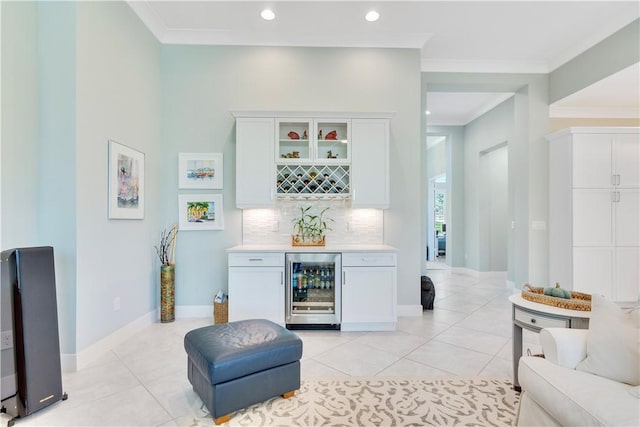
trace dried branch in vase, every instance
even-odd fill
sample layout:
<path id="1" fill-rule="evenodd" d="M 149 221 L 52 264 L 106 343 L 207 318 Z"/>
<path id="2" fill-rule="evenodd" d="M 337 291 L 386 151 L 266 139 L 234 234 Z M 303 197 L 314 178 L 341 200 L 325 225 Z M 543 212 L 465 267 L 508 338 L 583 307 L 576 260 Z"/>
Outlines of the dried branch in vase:
<path id="1" fill-rule="evenodd" d="M 159 257 L 161 264 L 166 266 L 175 264 L 175 244 L 177 236 L 178 229 L 175 223 L 170 230 L 164 229 L 161 234 L 160 246 L 154 246 L 156 252 Z"/>

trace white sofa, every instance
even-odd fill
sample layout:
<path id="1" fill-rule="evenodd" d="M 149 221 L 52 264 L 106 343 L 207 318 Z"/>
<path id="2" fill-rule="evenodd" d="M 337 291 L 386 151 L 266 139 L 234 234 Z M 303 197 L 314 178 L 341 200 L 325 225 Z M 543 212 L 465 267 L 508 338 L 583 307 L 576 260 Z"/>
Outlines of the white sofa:
<path id="1" fill-rule="evenodd" d="M 548 328 L 540 331 L 540 341 L 545 357 L 522 357 L 519 362 L 518 374 L 522 392 L 516 424 L 517 426 L 640 426 L 640 399 L 638 395 L 639 387 L 588 372 L 578 366 L 588 357 L 587 342 L 589 331 L 576 329 Z M 615 353 L 615 347 L 608 350 Z M 637 346 L 633 339 L 631 344 Z"/>

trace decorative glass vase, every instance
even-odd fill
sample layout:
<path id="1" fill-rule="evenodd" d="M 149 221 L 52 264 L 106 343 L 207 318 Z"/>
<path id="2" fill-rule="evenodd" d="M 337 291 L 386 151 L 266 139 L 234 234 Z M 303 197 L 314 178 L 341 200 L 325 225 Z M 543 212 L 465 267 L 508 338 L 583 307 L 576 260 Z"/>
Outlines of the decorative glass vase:
<path id="1" fill-rule="evenodd" d="M 161 286 L 161 322 L 164 323 L 173 322 L 175 319 L 175 265 L 162 265 L 161 268 L 160 278 Z"/>

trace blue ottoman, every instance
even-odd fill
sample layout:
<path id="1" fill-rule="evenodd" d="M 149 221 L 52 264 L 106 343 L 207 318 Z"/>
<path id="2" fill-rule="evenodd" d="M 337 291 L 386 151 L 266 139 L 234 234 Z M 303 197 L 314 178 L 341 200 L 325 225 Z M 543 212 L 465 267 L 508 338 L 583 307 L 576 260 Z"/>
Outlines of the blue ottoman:
<path id="1" fill-rule="evenodd" d="M 286 398 L 291 397 L 300 386 L 300 359 L 302 355 L 302 341 L 296 334 L 271 321 L 260 319 L 255 319 L 208 326 L 190 331 L 185 335 L 184 344 L 188 357 L 188 378 L 195 391 L 203 401 L 217 424 L 228 422 L 232 412 L 279 395 Z"/>

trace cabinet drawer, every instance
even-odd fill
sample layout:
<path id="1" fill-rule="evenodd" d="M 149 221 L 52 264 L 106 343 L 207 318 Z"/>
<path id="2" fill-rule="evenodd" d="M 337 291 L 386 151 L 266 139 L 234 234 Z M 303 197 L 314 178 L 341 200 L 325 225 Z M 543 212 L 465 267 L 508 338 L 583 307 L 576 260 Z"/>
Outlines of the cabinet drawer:
<path id="1" fill-rule="evenodd" d="M 566 318 L 567 319 L 547 316 L 538 313 L 536 314 L 516 308 L 514 314 L 515 320 L 519 321 L 520 323 L 527 324 L 535 328 L 557 327 L 566 328 L 570 328 L 570 319 Z"/>
<path id="2" fill-rule="evenodd" d="M 396 266 L 396 254 L 391 253 L 360 252 L 362 253 L 343 253 L 342 258 L 342 266 Z"/>
<path id="3" fill-rule="evenodd" d="M 232 253 L 228 255 L 228 262 L 230 267 L 263 266 L 267 266 L 284 267 L 285 262 L 284 257 L 284 253 Z"/>

